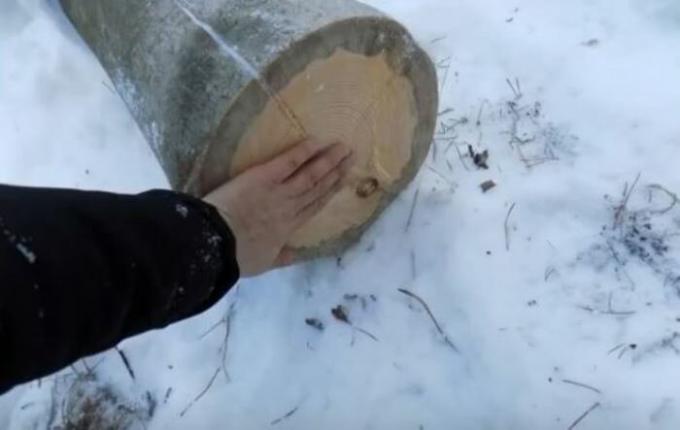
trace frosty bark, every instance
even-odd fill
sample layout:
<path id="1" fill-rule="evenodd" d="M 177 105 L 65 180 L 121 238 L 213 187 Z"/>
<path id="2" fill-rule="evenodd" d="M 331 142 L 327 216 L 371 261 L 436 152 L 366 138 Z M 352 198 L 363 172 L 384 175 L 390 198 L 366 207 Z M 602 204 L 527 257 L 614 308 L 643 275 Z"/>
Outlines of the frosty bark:
<path id="1" fill-rule="evenodd" d="M 308 257 L 337 252 L 353 242 L 403 188 L 412 180 L 429 150 L 436 117 L 437 100 L 436 77 L 432 63 L 402 26 L 371 8 L 352 0 L 211 0 L 189 2 L 181 0 L 61 0 L 66 13 L 102 63 L 160 161 L 173 188 L 201 196 L 248 167 L 272 157 L 306 135 L 328 142 L 340 140 L 354 146 L 359 162 L 351 174 L 349 184 L 323 212 L 297 233 L 290 243 Z"/>

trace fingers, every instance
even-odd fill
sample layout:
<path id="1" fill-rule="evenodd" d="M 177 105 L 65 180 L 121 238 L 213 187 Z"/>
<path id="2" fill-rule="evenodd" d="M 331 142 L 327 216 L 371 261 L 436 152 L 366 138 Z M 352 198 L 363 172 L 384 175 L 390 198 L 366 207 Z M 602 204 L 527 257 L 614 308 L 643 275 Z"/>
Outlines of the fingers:
<path id="1" fill-rule="evenodd" d="M 325 149 L 325 146 L 312 140 L 307 140 L 298 144 L 291 149 L 285 152 L 266 164 L 266 168 L 270 170 L 276 181 L 282 183 L 296 173 L 299 169 Z"/>
<path id="2" fill-rule="evenodd" d="M 342 188 L 342 182 L 338 181 L 331 189 L 320 198 L 314 201 L 301 209 L 298 213 L 295 220 L 295 225 L 299 228 L 320 212 Z"/>
<path id="3" fill-rule="evenodd" d="M 284 185 L 292 196 L 299 196 L 309 192 L 315 189 L 319 183 L 327 179 L 329 175 L 336 176 L 339 174 L 338 169 L 352 153 L 350 148 L 341 144 L 334 144 L 326 149 L 299 169 L 296 173 L 287 180 Z"/>
<path id="4" fill-rule="evenodd" d="M 353 156 L 349 155 L 344 158 L 335 168 L 326 174 L 326 176 L 316 183 L 313 187 L 303 194 L 299 195 L 296 199 L 295 204 L 298 208 L 303 208 L 313 203 L 318 200 L 323 198 L 345 179 L 349 171 L 354 164 L 355 160 Z"/>

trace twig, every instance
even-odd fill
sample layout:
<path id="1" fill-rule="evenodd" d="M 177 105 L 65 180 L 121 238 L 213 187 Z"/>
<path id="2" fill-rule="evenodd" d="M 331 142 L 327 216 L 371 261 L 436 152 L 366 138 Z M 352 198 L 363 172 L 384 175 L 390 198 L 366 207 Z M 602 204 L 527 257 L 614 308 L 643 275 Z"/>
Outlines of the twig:
<path id="1" fill-rule="evenodd" d="M 470 169 L 464 161 L 464 159 L 463 155 L 460 150 L 460 149 L 454 140 L 453 145 L 455 148 L 458 155 L 460 161 L 466 171 L 470 171 Z"/>
<path id="2" fill-rule="evenodd" d="M 438 62 L 437 66 L 445 70 L 440 85 L 440 91 L 444 89 L 446 86 L 451 65 L 450 61 L 452 57 L 448 57 Z"/>
<path id="3" fill-rule="evenodd" d="M 224 323 L 225 323 L 225 319 L 223 318 L 216 323 L 207 330 L 202 334 L 199 336 L 199 340 L 204 338 L 214 331 L 215 330 L 221 325 Z"/>
<path id="4" fill-rule="evenodd" d="M 450 347 L 456 352 L 459 352 L 458 348 L 455 345 L 449 338 L 442 328 L 437 320 L 431 311 L 427 303 L 420 297 L 414 293 L 405 289 L 398 289 L 399 292 L 412 298 L 418 301 L 423 307 L 425 309 L 440 335 L 443 337 L 445 343 Z"/>
<path id="5" fill-rule="evenodd" d="M 172 394 L 173 388 L 174 387 L 169 387 L 166 392 L 164 396 L 164 404 L 167 404 L 168 401 L 171 394 Z"/>
<path id="6" fill-rule="evenodd" d="M 545 282 L 549 282 L 548 281 L 553 274 L 557 273 L 557 269 L 556 269 L 553 267 L 548 267 L 545 272 L 544 279 Z"/>
<path id="7" fill-rule="evenodd" d="M 572 385 L 576 386 L 590 390 L 599 394 L 602 392 L 598 389 L 589 385 L 585 384 L 575 381 L 567 379 L 563 379 L 562 381 L 563 383 Z"/>
<path id="8" fill-rule="evenodd" d="M 623 347 L 617 357 L 619 360 L 625 355 L 625 353 L 631 349 L 630 346 L 631 345 L 625 345 L 627 346 Z"/>
<path id="9" fill-rule="evenodd" d="M 51 389 L 50 398 L 51 396 L 50 406 L 47 423 L 46 429 L 53 429 L 53 424 L 57 417 L 57 401 L 58 381 L 54 379 Z"/>
<path id="10" fill-rule="evenodd" d="M 510 217 L 517 203 L 513 203 L 510 208 L 506 216 L 504 224 L 505 240 L 506 250 L 509 251 L 510 249 L 510 240 L 509 221 Z"/>
<path id="11" fill-rule="evenodd" d="M 366 330 L 359 327 L 354 324 L 349 318 L 347 309 L 343 305 L 339 305 L 331 309 L 331 313 L 335 319 L 350 326 L 354 330 L 358 331 L 367 336 L 373 340 L 379 342 L 378 338 Z M 353 339 L 352 344 L 353 346 L 354 341 Z M 354 333 L 352 333 L 352 334 L 354 338 Z"/>
<path id="12" fill-rule="evenodd" d="M 228 314 L 225 318 L 225 335 L 223 344 L 222 349 L 222 353 L 221 368 L 223 371 L 226 379 L 230 382 L 230 377 L 227 370 L 226 365 L 226 361 L 228 350 L 228 345 L 231 329 L 232 318 L 234 313 L 236 303 L 234 300 L 231 304 L 228 310 Z"/>
<path id="13" fill-rule="evenodd" d="M 519 84 L 519 80 L 515 77 L 516 86 L 514 85 L 513 84 L 509 78 L 506 78 L 506 82 L 512 91 L 514 95 L 516 100 L 518 100 L 523 97 L 522 96 L 521 89 Z"/>
<path id="14" fill-rule="evenodd" d="M 412 279 L 415 280 L 417 276 L 416 256 L 414 249 L 413 251 L 412 249 L 410 255 L 411 259 L 411 263 Z"/>
<path id="15" fill-rule="evenodd" d="M 119 355 L 125 366 L 130 376 L 133 381 L 136 380 L 135 375 L 128 358 L 124 352 L 116 346 L 115 349 Z"/>
<path id="16" fill-rule="evenodd" d="M 408 232 L 414 217 L 415 211 L 419 196 L 420 190 L 420 188 L 418 188 L 415 193 L 407 222 L 405 228 L 405 232 Z"/>
<path id="17" fill-rule="evenodd" d="M 607 354 L 609 355 L 618 350 L 622 348 L 627 345 L 625 343 L 621 343 L 608 351 Z"/>
<path id="18" fill-rule="evenodd" d="M 476 127 L 480 127 L 481 125 L 481 119 L 485 105 L 486 104 L 488 103 L 488 100 L 484 100 L 480 106 L 477 117 L 476 122 Z"/>
<path id="19" fill-rule="evenodd" d="M 116 95 L 116 93 L 114 89 L 104 81 L 101 81 L 102 85 L 106 87 L 113 95 Z"/>
<path id="20" fill-rule="evenodd" d="M 377 337 L 366 330 L 352 324 L 350 325 L 356 330 L 367 336 L 376 342 L 379 342 L 379 339 Z"/>
<path id="21" fill-rule="evenodd" d="M 451 108 L 447 108 L 437 114 L 438 117 L 440 117 L 449 113 L 453 112 L 456 109 Z"/>
<path id="22" fill-rule="evenodd" d="M 222 368 L 218 368 L 210 380 L 206 387 L 202 390 L 200 394 L 195 397 L 185 408 L 180 414 L 180 417 L 183 417 L 193 405 L 203 397 L 209 390 L 212 386 L 220 372 Z"/>
<path id="23" fill-rule="evenodd" d="M 639 180 L 641 176 L 641 173 L 638 173 L 635 180 L 629 189 L 626 183 L 626 187 L 624 189 L 624 196 L 622 201 L 620 205 L 616 209 L 614 219 L 614 226 L 616 227 L 620 225 L 623 220 L 622 219 L 624 213 L 626 209 L 631 196 L 634 191 Z"/>
<path id="24" fill-rule="evenodd" d="M 571 424 L 568 428 L 568 430 L 572 430 L 584 419 L 594 410 L 599 407 L 600 407 L 600 403 L 596 402 L 589 408 Z"/>
<path id="25" fill-rule="evenodd" d="M 448 38 L 448 35 L 443 35 L 431 40 L 430 43 L 433 44 L 434 44 L 440 41 L 444 40 Z"/>
<path id="26" fill-rule="evenodd" d="M 273 426 L 278 424 L 283 421 L 288 419 L 294 415 L 298 410 L 300 406 L 297 406 L 291 410 L 281 417 L 274 420 L 269 424 Z"/>

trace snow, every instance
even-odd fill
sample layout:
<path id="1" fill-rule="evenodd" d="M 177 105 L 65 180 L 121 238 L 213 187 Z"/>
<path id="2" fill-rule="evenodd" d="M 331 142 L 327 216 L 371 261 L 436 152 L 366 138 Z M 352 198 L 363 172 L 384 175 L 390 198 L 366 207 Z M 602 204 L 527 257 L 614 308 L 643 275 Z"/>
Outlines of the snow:
<path id="1" fill-rule="evenodd" d="M 401 20 L 437 62 L 441 78 L 441 133 L 421 175 L 356 247 L 339 259 L 315 262 L 240 283 L 225 300 L 206 314 L 170 328 L 129 340 L 120 345 L 135 372 L 133 381 L 116 350 L 75 365 L 79 373 L 96 366 L 94 387 L 108 386 L 135 414 L 133 425 L 155 429 L 264 428 L 451 429 L 570 429 L 676 429 L 680 424 L 680 284 L 680 206 L 673 206 L 680 184 L 676 166 L 680 155 L 680 50 L 680 5 L 672 0 L 576 1 L 426 0 L 370 0 L 372 4 Z M 94 58 L 40 0 L 17 0 L 6 5 L 0 15 L 0 182 L 136 192 L 168 185 L 149 148 Z M 19 388 L 0 399 L 0 428 L 21 429 L 58 423 L 60 413 L 50 407 L 65 396 L 74 377 L 63 375 Z M 488 170 L 478 169 L 467 155 L 469 143 L 475 153 L 489 150 Z M 351 325 L 337 320 L 330 311 L 342 304 Z M 397 290 L 413 292 L 428 305 L 441 333 L 421 302 Z M 478 186 L 489 179 L 498 185 L 484 194 Z M 323 330 L 304 323 L 316 318 Z"/>

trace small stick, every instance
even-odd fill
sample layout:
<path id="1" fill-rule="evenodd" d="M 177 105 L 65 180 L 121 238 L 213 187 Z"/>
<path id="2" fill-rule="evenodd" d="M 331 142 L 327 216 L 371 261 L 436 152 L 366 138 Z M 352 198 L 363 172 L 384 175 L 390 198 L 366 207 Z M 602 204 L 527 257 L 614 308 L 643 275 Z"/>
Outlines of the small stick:
<path id="1" fill-rule="evenodd" d="M 209 390 L 215 381 L 221 370 L 221 368 L 218 368 L 210 380 L 206 387 L 202 390 L 200 394 L 195 397 L 185 408 L 180 414 L 180 417 L 183 417 L 193 405 L 203 397 Z"/>
<path id="2" fill-rule="evenodd" d="M 438 117 L 440 117 L 449 113 L 453 112 L 455 110 L 452 108 L 447 108 L 437 114 Z"/>
<path id="3" fill-rule="evenodd" d="M 630 188 L 626 185 L 624 192 L 624 197 L 620 205 L 616 209 L 615 213 L 614 226 L 619 226 L 623 220 L 622 221 L 623 214 L 628 204 L 630 198 L 641 176 L 641 173 L 638 173 L 637 177 Z"/>
<path id="4" fill-rule="evenodd" d="M 594 410 L 599 407 L 600 407 L 600 403 L 596 402 L 589 408 L 571 424 L 568 428 L 568 430 L 572 430 L 584 419 Z"/>
<path id="5" fill-rule="evenodd" d="M 346 308 L 342 305 L 339 305 L 331 310 L 332 315 L 339 321 L 348 325 L 354 330 L 358 331 L 367 336 L 373 340 L 379 342 L 378 338 L 369 332 L 357 326 L 349 319 Z M 352 345 L 354 344 L 354 331 L 351 336 L 353 336 Z"/>
<path id="6" fill-rule="evenodd" d="M 168 401 L 171 394 L 172 394 L 173 388 L 171 387 L 169 387 L 166 392 L 164 398 L 164 404 L 167 404 Z"/>
<path id="7" fill-rule="evenodd" d="M 362 333 L 370 338 L 376 342 L 379 342 L 379 339 L 377 337 L 366 330 L 361 328 L 354 325 L 351 325 L 354 329 Z"/>
<path id="8" fill-rule="evenodd" d="M 453 142 L 453 146 L 454 146 L 458 155 L 460 161 L 466 171 L 470 171 L 469 167 L 467 165 L 464 161 L 464 159 L 463 154 L 462 154 L 458 145 Z"/>
<path id="9" fill-rule="evenodd" d="M 115 349 L 119 355 L 125 366 L 130 376 L 133 381 L 136 380 L 135 375 L 128 358 L 124 352 L 125 351 L 123 351 L 117 347 L 115 347 Z"/>
<path id="10" fill-rule="evenodd" d="M 622 348 L 627 344 L 624 343 L 622 343 L 609 350 L 607 354 L 609 355 L 618 350 Z"/>
<path id="11" fill-rule="evenodd" d="M 421 304 L 428 314 L 435 326 L 440 335 L 442 336 L 446 344 L 452 348 L 455 352 L 459 352 L 458 348 L 455 345 L 449 338 L 443 330 L 427 304 L 424 300 L 414 293 L 405 289 L 398 289 L 399 292 L 408 296 L 416 300 Z"/>
<path id="12" fill-rule="evenodd" d="M 413 220 L 417 203 L 419 197 L 420 189 L 421 188 L 418 188 L 415 193 L 407 222 L 405 228 L 405 232 L 408 232 L 409 229 Z"/>
<path id="13" fill-rule="evenodd" d="M 446 35 L 435 38 L 429 42 L 432 44 L 434 44 L 440 41 L 447 39 L 448 36 Z"/>
<path id="14" fill-rule="evenodd" d="M 226 367 L 226 361 L 228 350 L 228 345 L 231 329 L 232 319 L 234 312 L 234 308 L 236 303 L 234 300 L 231 304 L 228 310 L 228 314 L 225 318 L 225 336 L 223 345 L 222 350 L 222 356 L 221 367 L 227 380 L 230 381 L 230 377 Z"/>
<path id="15" fill-rule="evenodd" d="M 199 336 L 199 340 L 204 338 L 214 331 L 215 330 L 226 321 L 224 320 L 226 319 L 222 318 L 202 334 Z"/>
<path id="16" fill-rule="evenodd" d="M 290 418 L 292 416 L 298 411 L 299 407 L 300 406 L 298 406 L 291 410 L 281 417 L 274 420 L 269 424 L 273 426 L 276 425 L 285 420 Z"/>
<path id="17" fill-rule="evenodd" d="M 417 276 L 416 256 L 414 249 L 413 251 L 412 249 L 410 255 L 411 259 L 411 263 L 412 279 L 415 280 Z"/>
<path id="18" fill-rule="evenodd" d="M 93 371 L 93 370 L 88 364 L 86 359 L 82 359 L 83 366 L 84 366 L 88 375 L 92 375 Z"/>
<path id="19" fill-rule="evenodd" d="M 107 85 L 109 84 L 104 81 L 101 81 L 102 85 L 106 87 L 112 94 L 116 95 L 116 93 L 111 86 Z"/>
<path id="20" fill-rule="evenodd" d="M 509 78 L 506 78 L 506 82 L 511 89 L 514 95 L 516 100 L 522 98 L 521 89 L 519 86 L 519 81 L 517 78 L 515 79 L 517 87 L 517 89 L 510 80 Z"/>
<path id="21" fill-rule="evenodd" d="M 441 68 L 445 70 L 444 71 L 443 77 L 440 86 L 440 91 L 443 91 L 446 86 L 448 78 L 451 65 L 450 62 L 450 57 L 449 57 L 446 64 L 441 66 Z"/>
<path id="22" fill-rule="evenodd" d="M 506 216 L 504 226 L 505 238 L 506 250 L 509 251 L 510 249 L 510 240 L 509 221 L 510 217 L 517 203 L 513 203 L 510 208 Z"/>
<path id="23" fill-rule="evenodd" d="M 630 347 L 631 346 L 627 345 L 621 349 L 620 353 L 619 353 L 617 358 L 620 360 L 630 348 Z"/>
<path id="24" fill-rule="evenodd" d="M 550 267 L 546 269 L 544 277 L 544 281 L 547 282 L 553 274 L 557 273 L 557 271 L 554 267 Z"/>
<path id="25" fill-rule="evenodd" d="M 599 394 L 602 392 L 598 389 L 589 385 L 585 384 L 575 381 L 567 379 L 563 379 L 562 381 L 563 383 L 572 385 L 576 386 L 590 390 Z"/>
<path id="26" fill-rule="evenodd" d="M 481 120 L 484 108 L 486 103 L 488 103 L 488 100 L 484 100 L 480 106 L 477 117 L 476 123 L 476 127 L 480 127 L 481 125 Z"/>

